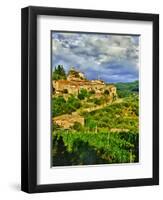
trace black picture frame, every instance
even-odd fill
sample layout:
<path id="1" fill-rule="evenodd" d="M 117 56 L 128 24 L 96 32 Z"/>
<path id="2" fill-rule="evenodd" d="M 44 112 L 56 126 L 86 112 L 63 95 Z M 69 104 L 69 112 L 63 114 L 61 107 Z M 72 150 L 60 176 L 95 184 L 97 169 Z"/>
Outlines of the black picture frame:
<path id="1" fill-rule="evenodd" d="M 159 14 L 132 13 L 124 12 L 103 11 L 95 10 L 69 9 L 63 8 L 38 7 L 32 6 L 22 9 L 21 14 L 21 68 L 22 66 L 21 75 L 22 78 L 21 83 L 21 132 L 21 190 L 30 193 L 44 192 L 65 191 L 72 190 L 95 189 L 105 188 L 126 187 L 136 186 L 159 185 Z M 153 178 L 146 178 L 122 180 L 105 181 L 85 182 L 39 185 L 37 183 L 37 16 L 39 15 L 64 16 L 92 18 L 115 19 L 147 21 L 151 21 L 153 24 Z"/>

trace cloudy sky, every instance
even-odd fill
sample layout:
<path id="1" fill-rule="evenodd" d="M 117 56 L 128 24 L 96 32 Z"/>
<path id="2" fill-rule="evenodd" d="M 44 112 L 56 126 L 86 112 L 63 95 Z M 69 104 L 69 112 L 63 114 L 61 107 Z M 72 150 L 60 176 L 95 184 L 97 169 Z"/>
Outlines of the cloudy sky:
<path id="1" fill-rule="evenodd" d="M 91 80 L 99 78 L 109 83 L 118 82 L 130 82 L 138 79 L 139 63 L 139 36 L 120 35 L 106 34 L 79 33 L 57 32 L 53 31 L 52 34 L 52 65 L 53 69 L 56 65 L 63 65 L 67 73 L 72 66 L 77 70 L 83 72 L 87 78 Z"/>

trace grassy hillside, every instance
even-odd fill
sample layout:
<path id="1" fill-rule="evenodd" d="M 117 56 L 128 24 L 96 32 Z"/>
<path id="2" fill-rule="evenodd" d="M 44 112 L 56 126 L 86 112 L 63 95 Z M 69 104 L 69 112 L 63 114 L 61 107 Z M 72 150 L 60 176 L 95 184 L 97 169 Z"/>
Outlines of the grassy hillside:
<path id="1" fill-rule="evenodd" d="M 115 103 L 105 107 L 105 108 L 95 111 L 88 113 L 84 113 L 84 115 L 86 127 L 93 127 L 93 126 L 99 130 L 111 130 L 115 128 L 121 130 L 121 129 L 137 131 L 138 127 L 138 116 L 139 112 L 138 107 L 138 94 L 137 96 L 129 97 L 124 98 L 122 102 L 123 103 Z"/>
<path id="2" fill-rule="evenodd" d="M 100 164 L 123 163 L 138 162 L 139 158 L 139 142 L 139 134 L 138 130 L 139 122 L 138 118 L 139 114 L 138 107 L 139 102 L 138 97 L 138 92 L 132 91 L 134 87 L 135 83 L 127 86 L 125 82 L 124 87 L 124 91 L 128 91 L 128 96 L 126 96 L 121 103 L 114 103 L 103 108 L 92 112 L 84 112 L 83 114 L 85 121 L 85 125 L 84 127 L 77 123 L 69 130 L 65 130 L 58 126 L 55 127 L 53 133 L 53 148 L 52 152 L 53 158 L 53 166 L 74 165 L 80 165 L 87 164 L 85 165 Z"/>
<path id="3" fill-rule="evenodd" d="M 133 81 L 135 82 L 125 83 L 117 83 L 113 84 L 117 87 L 117 92 L 119 97 L 121 98 L 126 97 L 133 94 L 138 94 L 139 90 L 139 82 L 137 81 Z"/>

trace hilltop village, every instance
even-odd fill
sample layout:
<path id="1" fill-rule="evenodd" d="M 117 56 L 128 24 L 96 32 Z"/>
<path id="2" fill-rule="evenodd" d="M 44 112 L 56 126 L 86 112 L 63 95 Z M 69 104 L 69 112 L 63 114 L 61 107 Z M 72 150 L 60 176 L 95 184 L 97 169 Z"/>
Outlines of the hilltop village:
<path id="1" fill-rule="evenodd" d="M 106 106 L 106 104 L 110 103 L 114 100 L 116 99 L 117 95 L 116 88 L 114 85 L 110 84 L 105 84 L 104 81 L 100 80 L 87 80 L 84 74 L 78 71 L 73 68 L 71 68 L 67 75 L 62 78 L 62 77 L 57 80 L 53 80 L 52 82 L 53 94 L 52 93 L 53 98 L 60 98 L 63 103 L 59 106 L 63 107 L 64 102 L 66 105 L 65 101 L 67 102 L 71 101 L 67 107 L 66 108 L 70 106 L 71 107 L 68 111 L 64 112 L 62 111 L 60 112 L 65 114 L 60 114 L 56 113 L 56 115 L 53 119 L 53 123 L 54 123 L 66 129 L 73 127 L 75 123 L 80 123 L 83 127 L 84 125 L 84 118 L 80 113 L 84 111 L 87 112 L 91 112 L 95 110 L 101 109 Z M 79 101 L 75 103 L 75 106 L 80 103 L 80 108 L 81 109 L 77 108 L 72 111 L 71 109 L 73 107 L 71 98 L 73 98 L 73 101 Z M 86 91 L 84 92 L 87 93 L 87 98 L 83 97 L 85 98 L 80 99 L 80 95 L 82 91 Z M 56 106 L 55 101 L 54 100 L 54 110 Z M 96 101 L 95 103 L 91 103 L 91 101 Z M 88 96 L 88 94 L 92 94 Z M 103 99 L 103 101 L 100 100 Z M 62 72 L 62 67 L 61 70 Z"/>
<path id="2" fill-rule="evenodd" d="M 81 89 L 84 89 L 95 94 L 96 96 L 100 95 L 99 96 L 107 92 L 110 97 L 114 97 L 117 96 L 116 89 L 117 88 L 113 85 L 107 85 L 101 80 L 87 80 L 84 75 L 83 73 L 77 71 L 73 68 L 72 67 L 68 74 L 66 80 L 53 80 L 52 84 L 53 86 L 53 93 L 56 95 L 69 94 L 78 95 Z"/>

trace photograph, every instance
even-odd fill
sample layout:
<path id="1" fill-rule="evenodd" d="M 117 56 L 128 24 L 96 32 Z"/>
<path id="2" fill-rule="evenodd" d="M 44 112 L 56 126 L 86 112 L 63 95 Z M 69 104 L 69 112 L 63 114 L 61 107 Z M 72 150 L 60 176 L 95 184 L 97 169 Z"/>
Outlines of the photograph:
<path id="1" fill-rule="evenodd" d="M 51 132 L 52 136 L 51 155 L 51 167 L 60 166 L 93 165 L 135 163 L 139 163 L 139 70 L 140 64 L 139 60 L 140 46 L 140 35 L 105 33 L 99 33 L 51 31 L 51 81 L 52 85 L 51 94 L 51 119 L 52 123 Z"/>
<path id="2" fill-rule="evenodd" d="M 81 190 L 159 185 L 159 14 L 123 12 L 103 10 L 73 9 L 63 8 L 29 6 L 21 9 L 21 38 L 21 110 L 21 190 L 30 193 L 53 192 L 62 191 Z"/>

